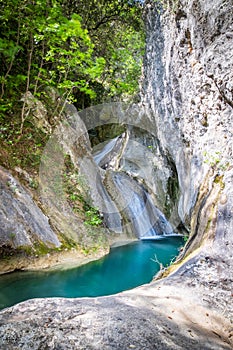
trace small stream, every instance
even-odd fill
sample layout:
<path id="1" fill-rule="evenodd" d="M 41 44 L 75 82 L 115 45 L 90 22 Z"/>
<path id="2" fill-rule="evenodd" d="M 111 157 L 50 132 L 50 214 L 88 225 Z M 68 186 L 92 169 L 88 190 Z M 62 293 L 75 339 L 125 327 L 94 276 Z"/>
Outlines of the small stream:
<path id="1" fill-rule="evenodd" d="M 54 297 L 91 297 L 108 295 L 113 294 L 136 287 L 151 281 L 160 268 L 158 261 L 166 267 L 176 255 L 177 256 L 179 249 L 183 244 L 183 237 L 168 237 L 150 241 L 138 241 L 122 246 L 111 249 L 110 254 L 101 259 L 76 268 L 58 271 L 48 272 L 16 272 L 0 276 L 0 309 L 11 306 L 17 303 L 31 298 Z"/>

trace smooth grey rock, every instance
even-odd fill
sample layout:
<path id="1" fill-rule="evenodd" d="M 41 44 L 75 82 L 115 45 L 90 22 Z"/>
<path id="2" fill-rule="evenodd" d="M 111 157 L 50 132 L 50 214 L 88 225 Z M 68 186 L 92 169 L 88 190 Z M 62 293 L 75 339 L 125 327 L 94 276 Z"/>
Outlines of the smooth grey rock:
<path id="1" fill-rule="evenodd" d="M 59 247 L 60 243 L 58 237 L 52 230 L 49 224 L 48 219 L 34 202 L 32 197 L 28 190 L 25 189 L 7 170 L 0 166 L 0 223 L 1 221 L 0 230 L 0 247 L 4 246 L 8 246 L 15 249 L 21 246 L 28 246 L 33 247 L 37 242 L 42 242 L 49 247 Z"/>
<path id="2" fill-rule="evenodd" d="M 143 103 L 148 109 L 148 116 L 156 131 L 156 137 L 159 141 L 163 156 L 169 158 L 175 166 L 179 183 L 180 195 L 178 203 L 178 214 L 182 223 L 190 230 L 190 223 L 197 201 L 199 191 L 207 176 L 214 185 L 213 176 L 224 174 L 232 163 L 233 137 L 232 87 L 230 83 L 233 78 L 232 64 L 233 60 L 233 42 L 226 39 L 225 33 L 232 32 L 232 1 L 212 1 L 193 0 L 187 1 L 183 0 L 174 12 L 161 10 L 158 5 L 148 0 L 145 10 L 147 37 L 147 47 L 143 74 L 144 76 L 142 88 L 143 98 Z M 163 178 L 167 178 L 166 171 Z"/>

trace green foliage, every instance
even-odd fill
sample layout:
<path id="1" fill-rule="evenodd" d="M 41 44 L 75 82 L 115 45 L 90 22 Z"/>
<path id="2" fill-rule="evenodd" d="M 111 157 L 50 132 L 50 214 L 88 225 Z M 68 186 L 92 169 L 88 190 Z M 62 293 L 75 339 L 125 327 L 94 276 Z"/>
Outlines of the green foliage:
<path id="1" fill-rule="evenodd" d="M 10 232 L 9 237 L 13 242 L 16 237 L 16 234 L 15 233 L 11 233 Z"/>
<path id="2" fill-rule="evenodd" d="M 102 220 L 100 216 L 100 214 L 97 208 L 88 206 L 86 206 L 86 210 L 85 213 L 86 219 L 84 223 L 87 225 L 96 226 L 97 226 L 101 225 L 103 221 Z"/>
<path id="3" fill-rule="evenodd" d="M 56 0 L 7 0 L 1 1 L 0 12 L 0 61 L 1 65 L 0 80 L 0 163 L 6 167 L 13 169 L 17 166 L 27 171 L 32 179 L 29 185 L 36 190 L 38 185 L 36 177 L 44 147 L 49 137 L 45 129 L 40 129 L 36 126 L 35 117 L 36 102 L 30 105 L 25 97 L 25 93 L 31 93 L 33 98 L 42 102 L 46 113 L 45 119 L 52 128 L 61 116 L 64 101 L 75 103 L 77 108 L 81 109 L 93 104 L 122 99 L 133 99 L 137 94 L 145 38 L 141 16 L 142 10 L 141 2 L 136 0 L 84 0 L 76 1 L 68 0 L 64 1 Z M 87 194 L 74 189 L 70 183 L 68 199 L 74 211 L 78 212 L 82 211 L 78 203 L 82 203 Z M 53 102 L 49 93 L 53 89 L 57 93 Z M 59 183 L 55 183 L 57 190 L 61 191 Z M 81 180 L 76 173 L 77 177 L 77 182 Z M 75 180 L 70 177 L 71 183 Z"/>
<path id="4" fill-rule="evenodd" d="M 69 20 L 62 13 L 62 9 L 56 1 L 40 0 L 35 0 L 34 2 L 15 0 L 14 2 L 6 1 L 1 7 L 1 22 L 0 27 L 2 38 L 0 41 L 0 55 L 2 63 L 2 68 L 0 80 L 1 86 L 0 96 L 1 102 L 1 107 L 0 112 L 10 111 L 17 103 L 21 94 L 30 90 L 37 97 L 46 86 L 55 86 L 61 95 L 68 99 L 73 94 L 73 90 L 77 89 L 92 97 L 96 95 L 89 87 L 90 71 L 93 77 L 100 74 L 104 65 L 104 59 L 96 59 L 93 55 L 94 45 L 91 40 L 86 29 L 82 29 L 81 17 L 74 13 Z"/>
<path id="5" fill-rule="evenodd" d="M 208 164 L 212 167 L 216 166 L 219 162 L 220 164 L 220 158 L 221 152 L 217 151 L 213 153 L 209 153 L 205 151 L 204 153 L 203 151 L 203 155 L 205 158 L 204 163 Z"/>
<path id="6" fill-rule="evenodd" d="M 148 145 L 147 147 L 151 152 L 155 152 L 156 150 L 155 146 L 151 145 Z"/>
<path id="7" fill-rule="evenodd" d="M 1 71 L 0 82 L 0 97 L 1 103 L 0 112 L 3 117 L 7 111 L 11 112 L 13 108 L 22 109 L 22 124 L 24 123 L 25 115 L 24 106 L 19 102 L 21 94 L 30 90 L 35 96 L 39 96 L 46 86 L 53 86 L 57 88 L 62 96 L 73 102 L 83 96 L 87 96 L 95 102 L 101 98 L 97 95 L 102 87 L 102 98 L 106 98 L 108 93 L 112 97 L 119 97 L 123 94 L 133 95 L 138 86 L 137 82 L 139 77 L 144 43 L 144 38 L 141 17 L 141 6 L 139 1 L 110 1 L 82 0 L 78 2 L 67 1 L 29 0 L 7 0 L 1 5 L 0 12 L 1 19 L 0 28 L 1 33 L 0 46 Z M 76 105 L 81 105 L 79 100 Z"/>
<path id="8" fill-rule="evenodd" d="M 43 152 L 43 148 L 49 137 L 40 130 L 35 130 L 32 124 L 28 123 L 25 124 L 24 133 L 20 139 L 19 138 L 20 131 L 19 130 L 19 124 L 16 120 L 12 118 L 12 121 L 6 122 L 0 126 L 0 163 L 7 168 L 13 169 L 17 166 L 26 169 L 34 175 L 39 168 L 41 157 Z M 37 184 L 35 179 L 31 179 L 30 184 L 31 188 L 36 188 Z"/>
<path id="9" fill-rule="evenodd" d="M 129 29 L 124 32 L 125 33 L 119 32 L 115 35 L 117 41 L 122 44 L 118 46 L 118 50 L 115 50 L 115 47 L 110 47 L 109 50 L 111 52 L 111 56 L 108 60 L 108 71 L 110 72 L 109 76 L 106 76 L 106 85 L 109 91 L 108 95 L 115 98 L 123 96 L 132 96 L 137 91 L 138 85 L 138 79 L 141 73 L 142 59 L 144 48 L 144 39 L 141 33 L 133 31 L 132 29 Z"/>
<path id="10" fill-rule="evenodd" d="M 83 218 L 85 224 L 91 226 L 95 226 L 97 227 L 101 225 L 103 221 L 102 220 L 99 212 L 97 208 L 93 207 L 89 198 L 89 192 L 84 177 L 80 176 L 78 172 L 74 167 L 69 155 L 65 155 L 65 170 L 63 176 L 63 188 L 66 194 L 66 198 L 72 208 L 73 212 L 77 214 Z"/>

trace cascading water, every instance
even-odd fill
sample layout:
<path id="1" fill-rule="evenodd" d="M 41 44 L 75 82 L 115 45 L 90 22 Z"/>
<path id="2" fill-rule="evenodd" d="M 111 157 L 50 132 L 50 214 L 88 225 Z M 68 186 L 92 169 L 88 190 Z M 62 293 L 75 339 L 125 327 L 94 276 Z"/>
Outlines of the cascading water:
<path id="1" fill-rule="evenodd" d="M 118 139 L 118 137 L 115 138 L 111 140 L 103 147 L 101 151 L 96 152 L 94 156 L 94 159 L 97 164 L 101 166 L 101 162 L 106 156 L 107 155 L 112 151 L 115 146 Z"/>
<path id="2" fill-rule="evenodd" d="M 123 173 L 113 172 L 112 179 L 115 185 L 121 196 L 121 207 L 123 212 L 123 216 L 128 219 L 135 234 L 138 238 L 142 239 L 151 238 L 160 235 L 169 235 L 173 233 L 173 230 L 170 224 L 166 219 L 162 212 L 154 205 L 151 196 L 145 190 L 141 185 L 127 175 Z"/>
<path id="3" fill-rule="evenodd" d="M 133 235 L 140 239 L 155 239 L 161 237 L 161 235 L 172 235 L 173 231 L 172 227 L 163 214 L 154 204 L 151 195 L 146 191 L 142 185 L 125 173 L 108 169 L 106 170 L 104 183 L 105 187 L 120 213 L 122 217 L 123 225 L 123 230 L 129 235 Z M 111 155 L 117 144 L 118 138 L 114 138 L 104 146 L 102 150 L 95 154 L 94 153 L 94 158 L 98 165 L 104 164 L 104 169 L 106 169 L 106 164 L 110 164 Z"/>

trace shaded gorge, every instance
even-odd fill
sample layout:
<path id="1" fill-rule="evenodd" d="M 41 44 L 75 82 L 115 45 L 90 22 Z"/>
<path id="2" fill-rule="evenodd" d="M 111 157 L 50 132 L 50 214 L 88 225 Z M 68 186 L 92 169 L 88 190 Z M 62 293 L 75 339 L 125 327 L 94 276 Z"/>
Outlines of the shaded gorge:
<path id="1" fill-rule="evenodd" d="M 122 246 L 111 249 L 109 254 L 101 259 L 76 268 L 49 272 L 15 272 L 0 276 L 0 309 L 10 306 L 22 301 L 33 298 L 52 297 L 91 297 L 109 295 L 133 288 L 151 281 L 156 273 L 160 270 L 160 264 L 167 267 L 178 254 L 180 248 L 183 244 L 183 238 L 179 236 L 172 236 L 158 239 L 143 241 L 138 241 Z"/>

